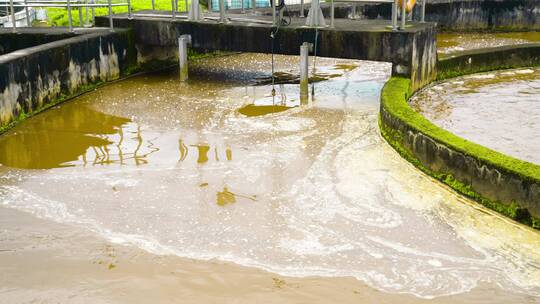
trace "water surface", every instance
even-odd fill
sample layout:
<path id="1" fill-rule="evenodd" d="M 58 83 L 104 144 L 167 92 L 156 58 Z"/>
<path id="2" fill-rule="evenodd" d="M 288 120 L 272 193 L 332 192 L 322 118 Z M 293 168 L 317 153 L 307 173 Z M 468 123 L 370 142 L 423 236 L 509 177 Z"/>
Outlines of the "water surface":
<path id="1" fill-rule="evenodd" d="M 411 99 L 412 106 L 434 123 L 462 137 L 500 152 L 534 163 L 540 164 L 540 69 L 518 69 L 478 74 L 457 78 L 426 88 Z"/>
<path id="2" fill-rule="evenodd" d="M 456 52 L 477 49 L 503 46 L 510 45 L 514 45 L 530 43 L 536 43 L 540 42 L 540 32 L 496 32 L 494 33 L 441 33 L 437 34 L 437 41 L 438 53 L 443 56 Z"/>
<path id="3" fill-rule="evenodd" d="M 276 95 L 271 95 L 272 85 L 253 86 L 269 69 L 270 56 L 245 54 L 200 61 L 188 83 L 180 83 L 175 73 L 140 76 L 104 87 L 28 120 L 1 137 L 0 204 L 28 212 L 40 217 L 89 229 L 114 242 L 137 246 L 156 254 L 168 254 L 199 259 L 219 259 L 291 276 L 352 276 L 382 291 L 413 294 L 425 298 L 464 293 L 482 284 L 486 301 L 504 300 L 506 294 L 532 304 L 540 293 L 540 235 L 457 196 L 419 172 L 388 146 L 380 136 L 377 123 L 380 91 L 391 72 L 390 64 L 318 59 L 319 72 L 342 75 L 315 84 L 313 97 L 301 101 L 297 83 L 275 85 Z M 240 113 L 246 105 L 287 107 L 284 111 L 253 116 Z M 295 72 L 299 58 L 277 56 L 278 71 Z M 25 147 L 38 147 L 32 152 L 25 152 Z M 19 157 L 12 156 L 10 151 L 18 151 Z"/>

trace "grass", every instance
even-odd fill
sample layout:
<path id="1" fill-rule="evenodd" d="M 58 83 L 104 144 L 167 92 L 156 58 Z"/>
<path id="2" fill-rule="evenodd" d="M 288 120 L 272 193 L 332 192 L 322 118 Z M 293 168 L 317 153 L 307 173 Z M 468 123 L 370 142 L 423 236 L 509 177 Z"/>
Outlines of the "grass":
<path id="1" fill-rule="evenodd" d="M 397 77 L 392 77 L 384 86 L 381 97 L 381 105 L 386 112 L 415 130 L 454 150 L 489 164 L 501 170 L 518 175 L 525 181 L 540 184 L 540 166 L 517 159 L 492 150 L 461 138 L 433 124 L 410 107 L 407 101 L 411 94 L 411 84 L 409 79 Z M 487 199 L 479 194 L 469 185 L 463 183 L 450 174 L 432 171 L 421 163 L 411 152 L 402 145 L 403 134 L 399 131 L 391 128 L 379 121 L 382 135 L 404 158 L 429 175 L 439 180 L 465 196 L 475 200 L 485 206 L 515 220 L 538 229 L 540 228 L 540 219 L 530 215 L 527 209 L 519 207 L 517 203 L 513 201 L 505 204 Z"/>
<path id="2" fill-rule="evenodd" d="M 46 9 L 49 22 L 49 25 L 54 26 L 68 26 L 68 13 L 67 9 L 61 8 L 48 8 Z M 132 12 L 143 10 L 152 9 L 152 4 L 151 0 L 131 0 Z M 82 13 L 83 19 L 80 21 L 78 8 L 72 10 L 72 18 L 73 26 L 82 26 L 85 22 L 85 14 L 86 8 L 82 8 Z M 155 10 L 166 10 L 170 11 L 173 3 L 169 0 L 155 0 Z M 98 16 L 108 15 L 108 7 L 95 8 L 95 15 Z M 120 6 L 118 7 L 113 7 L 113 13 L 127 13 L 127 6 Z M 181 12 L 185 10 L 185 0 L 178 0 L 178 6 Z M 89 23 L 91 23 L 91 10 L 89 7 Z M 108 3 L 102 0 L 97 3 Z M 116 0 L 112 3 L 119 3 L 119 0 Z M 127 2 L 127 0 L 123 0 L 120 2 Z"/>

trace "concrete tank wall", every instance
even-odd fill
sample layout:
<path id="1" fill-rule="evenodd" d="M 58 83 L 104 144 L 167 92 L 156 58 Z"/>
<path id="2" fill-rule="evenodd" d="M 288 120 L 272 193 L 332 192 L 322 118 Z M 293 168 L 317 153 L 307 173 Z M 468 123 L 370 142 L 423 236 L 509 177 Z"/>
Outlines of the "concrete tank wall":
<path id="1" fill-rule="evenodd" d="M 118 30 L 113 33 L 106 31 L 82 35 L 16 51 L 0 56 L 0 130 L 4 130 L 12 123 L 90 88 L 98 83 L 116 79 L 129 70 L 135 62 L 134 51 L 130 49 L 130 32 L 126 30 Z"/>

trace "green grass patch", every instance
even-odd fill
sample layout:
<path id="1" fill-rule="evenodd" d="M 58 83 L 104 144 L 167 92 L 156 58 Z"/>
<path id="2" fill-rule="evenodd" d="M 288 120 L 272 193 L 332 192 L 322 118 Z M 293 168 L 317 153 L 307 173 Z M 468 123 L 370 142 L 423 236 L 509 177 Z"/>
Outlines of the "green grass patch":
<path id="1" fill-rule="evenodd" d="M 68 26 L 68 11 L 64 8 L 46 8 L 49 24 L 52 26 Z M 148 10 L 152 9 L 152 4 L 151 0 L 131 0 L 132 13 L 141 10 Z M 73 26 L 82 26 L 85 24 L 86 8 L 82 8 L 82 21 L 79 17 L 79 9 L 77 8 L 72 10 L 72 18 Z M 155 10 L 166 10 L 170 11 L 172 7 L 172 1 L 168 0 L 155 0 Z M 109 14 L 108 7 L 96 7 L 94 10 L 96 16 L 104 16 Z M 121 6 L 117 7 L 113 7 L 113 14 L 120 13 L 127 13 L 127 6 Z M 185 0 L 178 0 L 178 6 L 181 11 L 185 11 Z M 89 23 L 91 23 L 91 10 L 89 7 Z M 97 2 L 107 4 L 107 2 L 102 0 Z M 120 3 L 116 0 L 112 3 Z M 128 2 L 126 0 L 121 2 Z"/>

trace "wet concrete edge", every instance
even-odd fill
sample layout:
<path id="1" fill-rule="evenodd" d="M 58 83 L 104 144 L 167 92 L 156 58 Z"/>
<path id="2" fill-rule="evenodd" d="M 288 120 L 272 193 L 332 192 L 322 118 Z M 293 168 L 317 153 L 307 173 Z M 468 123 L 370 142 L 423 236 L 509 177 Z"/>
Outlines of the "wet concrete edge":
<path id="1" fill-rule="evenodd" d="M 478 202 L 515 220 L 538 229 L 540 228 L 540 166 L 511 157 L 466 140 L 436 126 L 409 106 L 408 100 L 416 90 L 407 79 L 394 77 L 384 86 L 381 95 L 380 126 L 383 137 L 405 158 L 427 174 L 450 186 L 458 192 Z M 462 75 L 492 70 L 540 65 L 540 44 L 527 44 L 529 45 L 509 46 L 463 52 L 438 61 L 438 79 L 442 80 Z"/>

